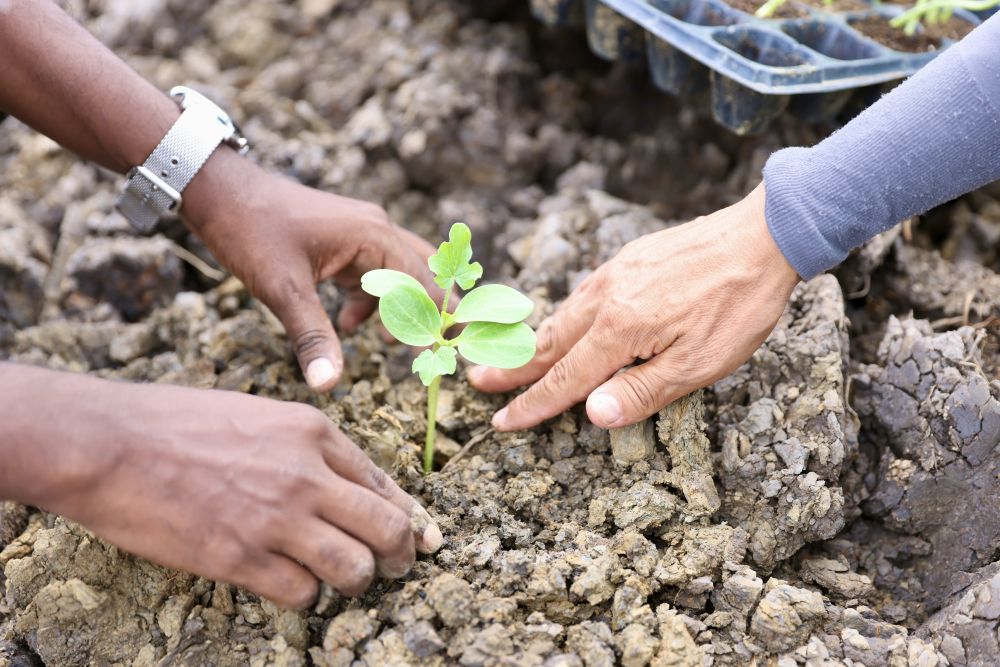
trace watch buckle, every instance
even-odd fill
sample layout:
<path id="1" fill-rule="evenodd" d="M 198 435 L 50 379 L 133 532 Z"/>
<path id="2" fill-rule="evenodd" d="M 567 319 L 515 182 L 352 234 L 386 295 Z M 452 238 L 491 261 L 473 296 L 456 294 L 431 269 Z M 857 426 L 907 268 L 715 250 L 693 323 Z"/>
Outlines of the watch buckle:
<path id="1" fill-rule="evenodd" d="M 141 176 L 147 180 L 150 184 L 153 192 L 161 191 L 171 199 L 172 205 L 166 210 L 175 211 L 181 207 L 183 200 L 181 193 L 179 192 L 154 172 L 142 165 L 131 168 L 127 175 L 130 180 L 137 176 Z M 150 196 L 148 193 L 139 198 L 142 204 L 148 206 L 150 201 Z"/>

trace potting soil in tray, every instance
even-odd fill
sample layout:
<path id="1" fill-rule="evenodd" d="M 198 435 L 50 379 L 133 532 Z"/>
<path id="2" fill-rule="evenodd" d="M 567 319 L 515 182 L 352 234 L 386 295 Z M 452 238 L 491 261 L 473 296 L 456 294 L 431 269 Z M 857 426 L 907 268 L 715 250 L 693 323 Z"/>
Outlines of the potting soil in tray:
<path id="1" fill-rule="evenodd" d="M 872 5 L 862 0 L 843 0 L 827 5 L 821 0 L 802 2 L 790 0 L 778 9 L 773 18 L 761 19 L 752 12 L 763 3 L 756 0 L 531 0 L 535 16 L 553 25 L 569 24 L 584 16 L 590 48 L 604 59 L 647 64 L 657 88 L 682 97 L 708 91 L 715 120 L 739 135 L 761 132 L 779 115 L 788 109 L 809 123 L 835 118 L 857 89 L 867 89 L 911 75 L 978 24 L 979 17 L 959 10 L 947 24 L 919 27 L 916 35 L 908 36 L 887 21 L 906 10 L 902 5 Z"/>

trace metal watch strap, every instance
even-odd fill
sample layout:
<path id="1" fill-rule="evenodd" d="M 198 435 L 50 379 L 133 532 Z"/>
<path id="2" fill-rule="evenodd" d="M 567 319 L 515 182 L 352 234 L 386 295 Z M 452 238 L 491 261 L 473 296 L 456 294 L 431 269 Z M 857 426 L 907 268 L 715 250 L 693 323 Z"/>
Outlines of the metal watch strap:
<path id="1" fill-rule="evenodd" d="M 140 231 L 150 231 L 164 212 L 180 207 L 182 192 L 218 147 L 231 134 L 232 129 L 221 121 L 214 109 L 208 106 L 195 104 L 186 109 L 142 165 L 131 170 L 128 175 L 129 180 L 116 206 Z"/>

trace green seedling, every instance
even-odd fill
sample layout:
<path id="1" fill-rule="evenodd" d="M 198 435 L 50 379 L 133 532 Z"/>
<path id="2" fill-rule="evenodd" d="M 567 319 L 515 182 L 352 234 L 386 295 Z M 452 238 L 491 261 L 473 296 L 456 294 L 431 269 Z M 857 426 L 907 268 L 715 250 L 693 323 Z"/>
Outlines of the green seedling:
<path id="1" fill-rule="evenodd" d="M 788 1 L 786 0 L 768 0 L 755 11 L 755 15 L 760 18 L 772 18 L 778 10 Z M 832 7 L 834 0 L 823 0 L 824 7 Z"/>
<path id="2" fill-rule="evenodd" d="M 506 369 L 517 368 L 529 362 L 535 354 L 535 332 L 523 321 L 534 309 L 531 299 L 512 288 L 502 285 L 486 285 L 473 288 L 484 272 L 479 262 L 472 262 L 471 231 L 464 223 L 456 223 L 450 228 L 449 237 L 427 261 L 437 284 L 445 292 L 440 309 L 418 281 L 408 274 L 388 269 L 369 271 L 361 279 L 362 290 L 379 298 L 379 311 L 382 323 L 396 339 L 408 345 L 426 347 L 413 361 L 412 370 L 428 388 L 427 427 L 423 457 L 424 474 L 431 472 L 434 452 L 438 395 L 442 376 L 456 372 L 458 354 L 476 364 Z M 452 313 L 448 311 L 455 288 L 468 291 Z M 447 338 L 446 333 L 457 324 L 467 325 L 458 336 Z"/>
<path id="3" fill-rule="evenodd" d="M 768 0 L 755 11 L 755 15 L 760 18 L 770 18 L 785 4 L 787 0 Z"/>
<path id="4" fill-rule="evenodd" d="M 1000 0 L 918 0 L 912 7 L 890 20 L 892 26 L 902 29 L 905 34 L 910 35 L 915 34 L 919 25 L 925 23 L 930 25 L 947 22 L 951 17 L 955 9 L 962 9 L 970 11 L 983 11 L 1000 5 Z"/>
<path id="5" fill-rule="evenodd" d="M 952 16 L 955 9 L 962 9 L 970 11 L 983 11 L 1000 6 L 1000 0 L 917 0 L 913 6 L 890 20 L 890 25 L 903 31 L 906 35 L 910 36 L 916 33 L 920 24 L 924 23 L 930 25 L 947 22 Z M 770 18 L 789 0 L 767 0 L 754 14 L 761 18 Z M 832 6 L 833 0 L 823 0 L 825 6 Z"/>

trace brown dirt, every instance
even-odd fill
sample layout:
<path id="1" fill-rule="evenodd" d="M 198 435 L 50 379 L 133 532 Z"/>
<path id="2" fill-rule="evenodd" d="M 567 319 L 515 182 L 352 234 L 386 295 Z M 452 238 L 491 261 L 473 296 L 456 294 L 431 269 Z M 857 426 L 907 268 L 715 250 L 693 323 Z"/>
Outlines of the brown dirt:
<path id="1" fill-rule="evenodd" d="M 940 39 L 960 40 L 972 31 L 975 26 L 968 22 L 958 18 L 953 17 L 944 23 L 926 24 L 924 26 L 925 33 L 932 38 Z"/>
<path id="2" fill-rule="evenodd" d="M 924 32 L 932 38 L 958 40 L 962 38 L 975 28 L 971 23 L 956 17 L 952 17 L 944 23 L 930 24 L 923 24 Z M 913 4 L 912 0 L 883 0 L 885 3 L 898 5 L 909 6 Z"/>
<path id="3" fill-rule="evenodd" d="M 942 41 L 940 36 L 924 33 L 920 33 L 908 36 L 900 29 L 892 26 L 887 18 L 875 15 L 850 20 L 850 25 L 866 36 L 883 45 L 900 51 L 916 53 L 935 50 L 940 47 Z"/>

